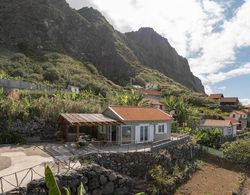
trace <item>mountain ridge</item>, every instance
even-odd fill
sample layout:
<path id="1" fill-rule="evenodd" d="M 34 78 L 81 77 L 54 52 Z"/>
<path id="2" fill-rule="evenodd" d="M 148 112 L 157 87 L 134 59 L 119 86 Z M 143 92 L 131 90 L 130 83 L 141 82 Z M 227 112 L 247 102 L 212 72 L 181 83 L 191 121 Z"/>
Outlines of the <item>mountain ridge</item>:
<path id="1" fill-rule="evenodd" d="M 100 12 L 92 8 L 85 7 L 79 10 L 74 10 L 63 0 L 36 0 L 35 2 L 31 0 L 20 0 L 17 2 L 14 0 L 2 0 L 0 8 L 0 47 L 5 47 L 11 50 L 26 53 L 32 52 L 37 53 L 44 51 L 53 51 L 69 55 L 81 61 L 88 61 L 95 65 L 99 72 L 110 80 L 120 85 L 125 86 L 133 80 L 134 84 L 144 84 L 153 80 L 159 80 L 153 70 L 161 72 L 168 77 L 180 83 L 193 91 L 204 93 L 204 88 L 199 80 L 193 75 L 185 58 L 179 56 L 175 50 L 169 45 L 165 43 L 162 45 L 153 44 L 157 48 L 166 47 L 163 51 L 171 51 L 172 53 L 176 52 L 173 62 L 178 62 L 173 65 L 164 63 L 169 55 L 162 55 L 159 60 L 154 53 L 150 54 L 144 51 L 151 51 L 155 50 L 144 44 L 142 48 L 138 49 L 140 44 L 137 39 L 131 37 L 133 32 L 124 34 L 114 29 Z M 187 72 L 180 72 L 181 67 L 185 67 Z M 186 76 L 186 80 L 179 79 Z M 164 76 L 163 83 L 167 80 Z M 159 36 L 154 30 L 155 36 Z"/>

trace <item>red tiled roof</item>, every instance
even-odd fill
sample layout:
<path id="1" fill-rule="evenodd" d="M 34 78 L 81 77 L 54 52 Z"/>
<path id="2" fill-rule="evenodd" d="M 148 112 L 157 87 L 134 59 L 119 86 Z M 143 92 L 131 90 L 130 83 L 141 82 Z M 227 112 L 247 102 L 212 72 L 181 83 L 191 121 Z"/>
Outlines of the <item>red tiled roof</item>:
<path id="1" fill-rule="evenodd" d="M 156 108 L 140 107 L 119 106 L 110 106 L 112 107 L 108 107 L 112 110 L 117 114 L 124 120 L 122 121 L 169 121 L 173 119 L 170 115 L 161 110 Z"/>
<path id="2" fill-rule="evenodd" d="M 240 122 L 234 118 L 227 116 L 228 117 L 224 117 L 223 116 L 224 120 L 228 120 L 231 121 L 232 124 L 240 124 Z"/>
<path id="3" fill-rule="evenodd" d="M 235 110 L 231 112 L 234 113 L 238 114 L 243 115 L 247 114 L 247 112 L 243 110 Z"/>
<path id="4" fill-rule="evenodd" d="M 220 101 L 220 102 L 229 103 L 230 102 L 231 103 L 235 103 L 239 101 L 237 97 L 229 97 L 225 98 L 221 98 Z"/>
<path id="5" fill-rule="evenodd" d="M 224 97 L 223 94 L 210 94 L 209 97 L 211 99 L 219 99 Z"/>
<path id="6" fill-rule="evenodd" d="M 160 96 L 162 96 L 162 92 L 157 90 L 151 90 L 147 89 L 149 90 L 144 90 L 144 94 L 147 95 Z"/>
<path id="7" fill-rule="evenodd" d="M 202 125 L 202 126 L 209 127 L 226 127 L 231 125 L 231 121 L 227 120 L 220 120 L 206 119 Z"/>

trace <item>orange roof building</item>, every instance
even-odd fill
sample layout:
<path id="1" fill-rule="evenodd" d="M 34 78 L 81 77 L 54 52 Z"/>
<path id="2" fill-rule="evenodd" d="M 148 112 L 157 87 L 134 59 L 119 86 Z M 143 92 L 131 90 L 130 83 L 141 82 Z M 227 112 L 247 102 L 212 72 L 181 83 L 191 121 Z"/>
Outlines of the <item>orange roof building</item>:
<path id="1" fill-rule="evenodd" d="M 224 95 L 220 93 L 216 94 L 210 94 L 208 98 L 210 99 L 219 100 L 222 98 L 224 98 Z"/>
<path id="2" fill-rule="evenodd" d="M 111 111 L 117 117 L 113 117 L 123 122 L 126 121 L 170 121 L 173 119 L 170 115 L 165 112 L 161 110 L 156 108 L 140 107 L 121 106 L 112 106 L 107 108 L 107 110 Z M 107 111 L 104 111 L 104 115 L 105 113 Z"/>

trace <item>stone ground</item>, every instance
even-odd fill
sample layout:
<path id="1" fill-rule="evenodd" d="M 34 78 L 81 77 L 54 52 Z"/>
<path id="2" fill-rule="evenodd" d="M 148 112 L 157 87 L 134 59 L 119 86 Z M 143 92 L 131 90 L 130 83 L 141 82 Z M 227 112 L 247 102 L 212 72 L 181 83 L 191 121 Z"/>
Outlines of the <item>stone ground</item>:
<path id="1" fill-rule="evenodd" d="M 202 169 L 195 173 L 191 179 L 185 184 L 178 189 L 175 195 L 232 195 L 232 191 L 233 192 L 238 190 L 240 185 L 240 181 L 242 177 L 241 173 L 225 169 L 208 163 L 204 163 L 202 167 Z M 247 193 L 243 195 L 249 195 L 249 193 Z M 247 189 L 244 190 L 247 191 Z"/>

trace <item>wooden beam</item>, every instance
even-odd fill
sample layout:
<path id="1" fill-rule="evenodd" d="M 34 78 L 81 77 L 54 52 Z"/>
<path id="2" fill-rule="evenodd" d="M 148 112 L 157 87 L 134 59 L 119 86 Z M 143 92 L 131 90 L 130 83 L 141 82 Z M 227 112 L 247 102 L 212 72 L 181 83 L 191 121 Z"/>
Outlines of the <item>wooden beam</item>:
<path id="1" fill-rule="evenodd" d="M 67 142 L 68 140 L 68 133 L 69 125 L 67 124 L 65 124 L 64 135 L 64 141 Z"/>
<path id="2" fill-rule="evenodd" d="M 78 124 L 76 127 L 76 140 L 77 144 L 79 144 L 80 130 L 80 126 Z"/>

